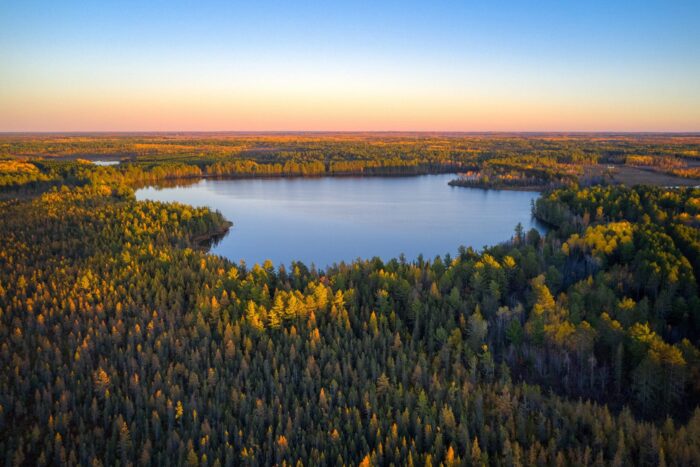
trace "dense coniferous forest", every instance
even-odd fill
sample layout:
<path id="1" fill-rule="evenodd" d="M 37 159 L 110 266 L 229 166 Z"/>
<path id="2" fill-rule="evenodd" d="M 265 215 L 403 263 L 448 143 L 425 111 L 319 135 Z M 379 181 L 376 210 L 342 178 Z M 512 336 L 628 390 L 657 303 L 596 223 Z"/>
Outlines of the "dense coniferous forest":
<path id="1" fill-rule="evenodd" d="M 433 137 L 268 137 L 197 140 L 163 137 L 154 150 L 145 138 L 6 138 L 0 180 L 4 188 L 0 209 L 0 448 L 5 465 L 180 465 L 697 465 L 700 461 L 700 189 L 621 185 L 609 178 L 583 175 L 601 164 L 650 165 L 665 171 L 691 167 L 698 154 L 698 142 L 687 138 L 634 137 Z M 503 166 L 522 172 L 550 168 L 558 181 L 533 205 L 533 213 L 551 227 L 546 235 L 517 226 L 499 244 L 480 251 L 462 248 L 455 257 L 356 261 L 318 270 L 303 265 L 237 264 L 205 252 L 200 241 L 227 228 L 227 219 L 205 208 L 134 200 L 134 186 L 170 178 L 230 175 L 327 175 L 331 173 L 417 173 L 470 168 L 481 173 Z M 78 159 L 97 154 L 126 158 L 131 162 L 104 168 Z M 222 154 L 228 144 L 238 152 Z"/>

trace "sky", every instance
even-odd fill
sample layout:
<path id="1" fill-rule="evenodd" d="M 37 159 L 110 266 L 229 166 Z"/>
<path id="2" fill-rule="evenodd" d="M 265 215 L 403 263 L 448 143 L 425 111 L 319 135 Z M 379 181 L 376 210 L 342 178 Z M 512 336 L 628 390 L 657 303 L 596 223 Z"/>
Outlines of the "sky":
<path id="1" fill-rule="evenodd" d="M 7 0 L 0 3 L 0 131 L 603 131 L 700 131 L 700 1 L 619 1 L 609 0 L 565 1 L 360 1 L 104 1 Z"/>

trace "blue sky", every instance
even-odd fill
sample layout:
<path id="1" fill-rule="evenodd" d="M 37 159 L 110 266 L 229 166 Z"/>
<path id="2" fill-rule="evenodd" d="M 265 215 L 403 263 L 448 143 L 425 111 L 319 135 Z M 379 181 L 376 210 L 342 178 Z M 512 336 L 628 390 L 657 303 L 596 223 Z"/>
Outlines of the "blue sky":
<path id="1" fill-rule="evenodd" d="M 0 130 L 325 130 L 625 130 L 700 131 L 700 1 L 583 2 L 410 2 L 76 2 L 16 1 L 0 7 Z"/>

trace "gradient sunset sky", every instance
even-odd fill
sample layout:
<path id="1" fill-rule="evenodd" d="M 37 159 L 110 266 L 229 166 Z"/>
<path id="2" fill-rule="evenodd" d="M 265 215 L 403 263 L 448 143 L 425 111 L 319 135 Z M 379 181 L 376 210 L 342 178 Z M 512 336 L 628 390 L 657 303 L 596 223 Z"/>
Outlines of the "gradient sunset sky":
<path id="1" fill-rule="evenodd" d="M 700 131 L 700 1 L 438 1 L 355 2 L 97 1 L 76 2 L 19 0 L 0 3 L 0 131 L 335 130 L 556 131 Z"/>

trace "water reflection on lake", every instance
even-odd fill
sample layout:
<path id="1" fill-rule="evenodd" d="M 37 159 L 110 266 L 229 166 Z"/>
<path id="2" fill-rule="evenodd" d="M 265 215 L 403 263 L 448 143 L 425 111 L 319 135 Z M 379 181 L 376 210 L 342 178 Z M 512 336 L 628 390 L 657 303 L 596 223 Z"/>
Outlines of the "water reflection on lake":
<path id="1" fill-rule="evenodd" d="M 454 175 L 429 175 L 411 177 L 349 177 L 201 180 L 186 186 L 163 188 L 148 187 L 137 191 L 136 198 L 166 201 L 176 201 L 219 210 L 234 225 L 229 234 L 210 250 L 237 262 L 242 259 L 250 265 L 270 259 L 276 264 L 297 260 L 323 267 L 337 262 L 377 256 L 387 261 L 403 253 L 410 261 L 422 253 L 427 258 L 448 253 L 455 255 L 460 245 L 478 248 L 509 240 L 518 221 L 527 229 L 537 226 L 531 215 L 531 203 L 539 194 L 532 192 L 485 190 L 447 186 Z"/>

